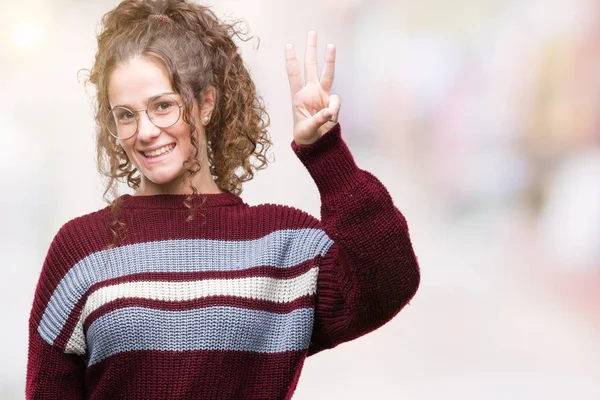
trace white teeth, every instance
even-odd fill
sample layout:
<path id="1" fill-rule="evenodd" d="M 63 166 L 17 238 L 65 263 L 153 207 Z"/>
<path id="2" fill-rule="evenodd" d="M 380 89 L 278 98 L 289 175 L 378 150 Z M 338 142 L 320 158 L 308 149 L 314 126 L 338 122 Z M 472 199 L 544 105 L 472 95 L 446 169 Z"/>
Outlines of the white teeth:
<path id="1" fill-rule="evenodd" d="M 144 155 L 147 157 L 154 157 L 160 155 L 164 153 L 170 152 L 175 146 L 175 144 L 171 144 L 160 148 L 150 152 L 144 152 Z"/>

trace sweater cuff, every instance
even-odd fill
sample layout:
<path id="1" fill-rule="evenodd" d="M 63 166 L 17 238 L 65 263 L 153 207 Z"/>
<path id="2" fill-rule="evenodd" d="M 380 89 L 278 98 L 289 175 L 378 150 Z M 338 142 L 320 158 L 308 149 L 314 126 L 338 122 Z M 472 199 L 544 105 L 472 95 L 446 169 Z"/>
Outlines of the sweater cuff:
<path id="1" fill-rule="evenodd" d="M 320 193 L 322 199 L 326 198 L 333 195 L 334 196 L 351 189 L 359 183 L 360 170 L 356 164 L 354 159 L 349 149 L 341 136 L 341 128 L 339 122 L 315 142 L 309 145 L 298 145 L 292 140 L 291 147 L 300 160 L 305 166 L 315 182 Z"/>

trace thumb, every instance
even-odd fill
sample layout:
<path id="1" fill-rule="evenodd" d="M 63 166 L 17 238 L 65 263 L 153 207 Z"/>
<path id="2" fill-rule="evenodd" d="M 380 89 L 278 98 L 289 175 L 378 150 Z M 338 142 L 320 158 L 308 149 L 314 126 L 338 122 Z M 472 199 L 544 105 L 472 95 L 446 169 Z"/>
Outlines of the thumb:
<path id="1" fill-rule="evenodd" d="M 341 106 L 341 100 L 339 96 L 337 95 L 331 95 L 329 99 L 329 104 L 328 108 L 331 112 L 333 116 L 330 116 L 330 121 L 336 123 L 337 123 Z"/>
<path id="2" fill-rule="evenodd" d="M 328 122 L 337 122 L 337 114 L 339 111 L 339 107 L 333 109 L 330 107 L 323 109 L 313 116 L 309 121 L 310 128 L 312 131 L 316 131 Z"/>
<path id="3" fill-rule="evenodd" d="M 314 132 L 318 131 L 320 127 L 329 121 L 333 115 L 330 109 L 325 108 L 315 114 L 309 119 L 305 121 L 305 128 L 307 131 Z"/>

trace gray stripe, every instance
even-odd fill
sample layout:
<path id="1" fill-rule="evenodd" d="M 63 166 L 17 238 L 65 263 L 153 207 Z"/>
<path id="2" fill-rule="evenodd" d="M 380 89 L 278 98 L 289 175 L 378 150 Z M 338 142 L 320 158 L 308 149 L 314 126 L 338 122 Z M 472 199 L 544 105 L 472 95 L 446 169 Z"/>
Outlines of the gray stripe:
<path id="1" fill-rule="evenodd" d="M 131 307 L 121 308 L 100 317 L 91 324 L 87 332 L 87 339 L 90 357 L 88 364 L 90 366 L 112 355 L 123 352 L 141 350 L 164 350 L 168 351 L 213 350 L 250 351 L 264 353 L 274 353 L 307 349 L 309 344 L 313 322 L 313 308 L 297 309 L 287 314 L 280 314 L 257 310 L 216 306 L 182 311 L 170 311 L 139 307 Z"/>
<path id="2" fill-rule="evenodd" d="M 289 268 L 313 258 L 318 254 L 324 255 L 333 243 L 323 230 L 311 229 L 279 230 L 259 239 L 247 241 L 231 241 L 200 239 L 172 240 L 140 243 L 92 253 L 73 266 L 61 281 L 51 297 L 38 328 L 40 335 L 50 344 L 54 343 L 75 305 L 91 285 L 110 279 L 138 273 L 153 272 L 182 272 L 227 271 L 243 270 L 262 265 L 274 266 L 280 268 Z"/>

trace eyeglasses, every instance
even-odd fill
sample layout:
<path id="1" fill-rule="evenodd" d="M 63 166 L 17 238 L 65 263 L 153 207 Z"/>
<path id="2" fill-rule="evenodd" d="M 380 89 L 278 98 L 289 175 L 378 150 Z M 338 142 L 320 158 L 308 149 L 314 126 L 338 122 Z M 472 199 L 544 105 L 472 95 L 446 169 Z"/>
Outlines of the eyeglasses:
<path id="1" fill-rule="evenodd" d="M 176 124 L 181 116 L 181 106 L 173 94 L 163 94 L 158 96 L 150 98 L 146 110 L 141 110 L 133 111 L 125 107 L 119 106 L 115 107 L 109 111 L 105 118 L 105 124 L 110 134 L 118 139 L 126 140 L 134 136 L 137 132 L 140 118 L 139 113 L 145 111 L 150 121 L 156 126 L 160 128 L 167 128 Z"/>

